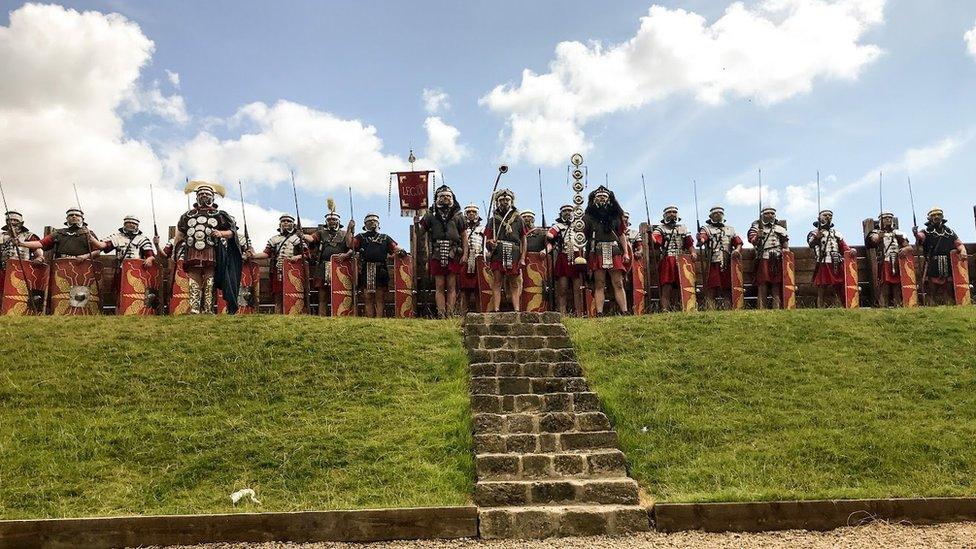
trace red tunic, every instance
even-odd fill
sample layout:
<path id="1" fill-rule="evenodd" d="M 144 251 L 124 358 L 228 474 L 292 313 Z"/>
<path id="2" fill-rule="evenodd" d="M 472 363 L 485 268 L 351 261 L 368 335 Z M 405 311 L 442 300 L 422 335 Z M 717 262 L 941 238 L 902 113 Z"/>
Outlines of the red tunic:
<path id="1" fill-rule="evenodd" d="M 755 276 L 756 284 L 781 284 L 783 275 L 782 270 L 782 257 L 779 256 L 773 259 L 760 259 L 756 267 Z"/>
<path id="2" fill-rule="evenodd" d="M 707 279 L 705 283 L 705 287 L 710 289 L 715 288 L 726 290 L 731 288 L 731 268 L 722 269 L 719 263 L 715 263 L 710 263 Z"/>
<path id="3" fill-rule="evenodd" d="M 844 286 L 844 276 L 843 263 L 819 262 L 815 268 L 816 271 L 813 280 L 813 284 L 818 287 Z M 838 247 L 841 253 L 846 253 L 849 247 L 843 239 L 839 239 L 838 243 Z"/>
<path id="4" fill-rule="evenodd" d="M 461 263 L 459 259 L 453 259 L 449 260 L 447 266 L 443 266 L 439 260 L 435 259 L 428 259 L 428 271 L 431 276 L 440 276 L 457 275 L 467 270 Z"/>
<path id="5" fill-rule="evenodd" d="M 661 258 L 658 265 L 659 285 L 679 285 L 679 279 L 677 256 L 666 255 Z M 682 240 L 682 250 L 689 251 L 694 248 L 694 240 L 689 233 Z M 664 244 L 664 239 L 662 234 L 656 232 L 651 234 L 653 245 L 657 248 L 661 248 Z"/>
<path id="6" fill-rule="evenodd" d="M 882 284 L 895 285 L 900 285 L 901 281 L 900 274 L 895 271 L 897 266 L 894 262 L 882 261 L 879 271 L 879 279 Z"/>
<path id="7" fill-rule="evenodd" d="M 525 249 L 520 250 L 521 255 L 519 260 L 515 261 L 509 269 L 504 269 L 501 260 L 491 260 L 489 263 L 490 268 L 493 273 L 501 273 L 506 276 L 516 276 L 521 274 L 521 257 L 524 257 Z M 490 240 L 493 236 L 493 232 L 492 227 L 487 227 L 484 232 L 485 240 Z M 520 237 L 524 237 L 528 234 L 528 230 L 523 227 Z"/>

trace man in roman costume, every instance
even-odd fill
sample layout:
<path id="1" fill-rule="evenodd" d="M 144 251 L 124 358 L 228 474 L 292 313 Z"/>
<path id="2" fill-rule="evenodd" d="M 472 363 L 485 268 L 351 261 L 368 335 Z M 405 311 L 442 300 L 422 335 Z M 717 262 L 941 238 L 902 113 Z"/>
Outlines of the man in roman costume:
<path id="1" fill-rule="evenodd" d="M 681 224 L 677 206 L 671 205 L 664 208 L 661 223 L 653 228 L 651 235 L 651 243 L 654 248 L 660 250 L 661 256 L 658 265 L 659 288 L 660 294 L 660 308 L 663 313 L 671 310 L 671 303 L 676 301 L 680 304 L 679 287 L 678 256 L 682 253 L 691 253 L 693 258 L 697 257 L 694 250 L 694 239 L 686 226 Z"/>
<path id="2" fill-rule="evenodd" d="M 619 314 L 627 314 L 627 300 L 623 282 L 625 270 L 631 259 L 623 212 L 612 191 L 602 185 L 590 193 L 583 219 L 584 223 L 584 233 L 587 239 L 589 250 L 588 267 L 594 279 L 593 300 L 597 315 L 603 315 L 606 284 L 609 276 Z"/>

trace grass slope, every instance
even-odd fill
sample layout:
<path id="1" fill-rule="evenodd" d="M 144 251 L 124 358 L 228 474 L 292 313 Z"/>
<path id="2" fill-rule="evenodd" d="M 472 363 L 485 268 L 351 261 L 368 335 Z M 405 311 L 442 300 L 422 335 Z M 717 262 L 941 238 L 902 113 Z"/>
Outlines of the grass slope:
<path id="1" fill-rule="evenodd" d="M 618 431 L 634 475 L 653 499 L 678 502 L 911 496 L 976 495 L 976 308 L 932 308 L 915 310 L 729 312 L 567 321 L 578 354 Z"/>
<path id="2" fill-rule="evenodd" d="M 466 361 L 456 323 L 432 321 L 374 321 L 256 316 L 231 318 L 62 318 L 0 319 L 0 494 L 0 518 L 293 510 L 464 504 L 473 480 Z M 244 487 L 254 488 L 263 504 L 230 504 L 229 493 Z"/>

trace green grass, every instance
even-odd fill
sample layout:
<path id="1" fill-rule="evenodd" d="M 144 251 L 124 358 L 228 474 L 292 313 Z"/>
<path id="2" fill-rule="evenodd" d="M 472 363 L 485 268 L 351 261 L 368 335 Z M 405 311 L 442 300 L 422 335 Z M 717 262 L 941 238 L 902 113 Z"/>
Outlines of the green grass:
<path id="1" fill-rule="evenodd" d="M 0 319 L 0 519 L 20 518 L 245 511 L 274 511 L 465 504 L 473 481 L 466 363 L 457 323 L 440 321 L 383 321 L 255 316 L 232 318 L 44 318 Z M 263 505 L 230 503 L 229 494 L 246 486 L 255 489 Z"/>
<path id="2" fill-rule="evenodd" d="M 574 344 L 590 380 L 618 430 L 634 475 L 652 499 L 675 502 L 879 497 L 976 496 L 976 308 L 931 308 L 908 310 L 734 312 L 568 321 Z"/>

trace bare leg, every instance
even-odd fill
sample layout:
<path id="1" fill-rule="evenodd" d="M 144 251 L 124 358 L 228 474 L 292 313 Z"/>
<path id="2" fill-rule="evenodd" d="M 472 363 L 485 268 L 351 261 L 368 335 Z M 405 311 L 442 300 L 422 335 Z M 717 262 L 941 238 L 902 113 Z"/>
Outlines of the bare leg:
<path id="1" fill-rule="evenodd" d="M 374 295 L 375 302 L 374 305 L 375 318 L 383 318 L 385 314 L 385 306 L 387 291 L 387 287 L 377 287 L 377 290 Z"/>
<path id="2" fill-rule="evenodd" d="M 567 314 L 567 295 L 569 288 L 569 277 L 559 277 L 556 282 L 556 289 L 557 305 L 558 311 L 562 314 Z"/>
<path id="3" fill-rule="evenodd" d="M 445 276 L 441 275 L 434 275 L 435 289 L 435 302 L 437 311 L 439 317 L 443 318 L 447 316 L 446 312 L 445 293 Z"/>
<path id="4" fill-rule="evenodd" d="M 365 316 L 369 318 L 375 317 L 374 310 L 374 295 L 368 292 L 363 291 L 363 299 L 365 312 Z"/>
<path id="5" fill-rule="evenodd" d="M 824 308 L 826 288 L 821 286 L 817 286 L 817 308 Z"/>
<path id="6" fill-rule="evenodd" d="M 627 299 L 623 284 L 624 272 L 615 270 L 610 272 L 611 281 L 613 288 L 615 298 L 620 314 L 625 314 L 628 312 Z"/>
<path id="7" fill-rule="evenodd" d="M 662 312 L 669 312 L 671 309 L 671 292 L 672 290 L 671 285 L 665 284 L 659 284 L 660 300 L 660 307 Z"/>
<path id="8" fill-rule="evenodd" d="M 603 269 L 597 269 L 594 273 L 593 301 L 597 315 L 603 315 L 605 299 L 606 271 Z"/>
<path id="9" fill-rule="evenodd" d="M 712 310 L 716 309 L 716 288 L 705 288 L 705 310 Z"/>
<path id="10" fill-rule="evenodd" d="M 520 303 L 522 288 L 522 279 L 521 274 L 518 275 L 505 277 L 507 288 L 509 292 L 513 310 L 517 312 L 520 311 Z"/>
<path id="11" fill-rule="evenodd" d="M 502 287 L 504 276 L 503 272 L 499 271 L 493 273 L 493 275 L 491 284 L 493 296 L 492 297 L 491 312 L 499 312 L 501 307 Z"/>
<path id="12" fill-rule="evenodd" d="M 766 304 L 768 293 L 768 285 L 765 283 L 757 284 L 757 309 L 766 309 Z"/>
<path id="13" fill-rule="evenodd" d="M 772 294 L 772 309 L 782 309 L 782 287 L 781 283 L 779 284 L 771 284 Z"/>
<path id="14" fill-rule="evenodd" d="M 446 312 L 445 317 L 454 317 L 455 307 L 457 303 L 458 293 L 457 289 L 458 281 L 457 275 L 451 274 L 446 277 L 447 288 L 446 291 Z"/>
<path id="15" fill-rule="evenodd" d="M 318 300 L 319 307 L 318 312 L 319 316 L 328 316 L 328 308 L 330 300 L 331 294 L 330 290 L 331 290 L 330 286 L 324 285 L 324 284 L 320 286 Z"/>
<path id="16" fill-rule="evenodd" d="M 585 291 L 586 289 L 584 279 L 581 275 L 572 278 L 574 307 L 574 311 L 577 316 L 584 316 L 588 313 L 585 309 Z"/>

